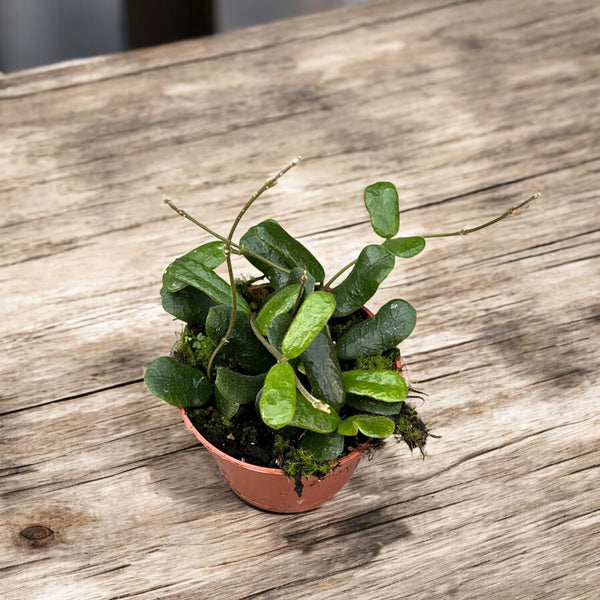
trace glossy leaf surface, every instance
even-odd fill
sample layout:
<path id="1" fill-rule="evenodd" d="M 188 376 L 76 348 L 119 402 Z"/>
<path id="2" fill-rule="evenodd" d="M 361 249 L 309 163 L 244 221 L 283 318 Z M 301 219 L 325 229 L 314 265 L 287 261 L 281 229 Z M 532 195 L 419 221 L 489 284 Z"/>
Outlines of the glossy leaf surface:
<path id="1" fill-rule="evenodd" d="M 216 386 L 213 391 L 214 401 L 216 407 L 220 414 L 227 419 L 232 419 L 238 412 L 241 405 L 238 403 L 223 396 Z"/>
<path id="2" fill-rule="evenodd" d="M 307 271 L 316 281 L 323 281 L 324 277 L 323 267 L 310 251 L 283 229 L 276 221 L 270 219 L 250 228 L 240 239 L 240 244 L 261 256 L 289 271 L 295 267 L 299 267 Z M 281 287 L 287 283 L 289 275 L 273 267 L 251 255 L 245 254 L 246 258 L 266 275 L 277 289 Z"/>
<path id="3" fill-rule="evenodd" d="M 380 308 L 378 312 L 371 318 L 358 323 L 341 336 L 336 343 L 336 353 L 341 360 L 351 360 L 360 355 L 365 356 L 375 355 L 396 346 L 411 334 L 416 324 L 416 310 L 405 300 L 396 299 L 388 302 Z"/>
<path id="4" fill-rule="evenodd" d="M 311 453 L 314 458 L 319 461 L 330 461 L 338 457 L 344 451 L 344 437 L 335 431 L 327 434 L 317 433 L 309 431 L 299 444 L 301 448 Z"/>
<path id="5" fill-rule="evenodd" d="M 237 361 L 244 370 L 253 375 L 267 372 L 275 360 L 256 337 L 253 332 L 247 315 L 238 313 L 236 316 L 235 325 L 228 342 L 221 351 L 227 356 Z M 229 306 L 218 305 L 210 308 L 206 321 L 206 333 L 214 343 L 218 344 L 227 331 L 231 317 L 231 310 Z"/>
<path id="6" fill-rule="evenodd" d="M 370 217 L 371 224 L 376 234 L 385 238 L 390 238 L 397 234 L 399 227 L 399 201 L 396 188 L 392 183 L 386 182 L 377 182 L 367 187 L 364 192 L 364 202 Z"/>
<path id="7" fill-rule="evenodd" d="M 187 323 L 198 324 L 204 324 L 209 310 L 216 303 L 204 293 L 192 286 L 187 286 L 173 293 L 162 287 L 160 293 L 163 307 L 166 312 Z"/>
<path id="8" fill-rule="evenodd" d="M 156 359 L 149 365 L 145 373 L 144 380 L 147 389 L 154 395 L 179 408 L 201 407 L 210 400 L 212 393 L 212 385 L 204 373 L 197 369 L 179 363 L 170 357 L 164 356 Z"/>
<path id="9" fill-rule="evenodd" d="M 332 315 L 335 308 L 335 302 L 334 298 L 330 293 L 324 292 L 315 292 L 307 297 L 300 307 L 289 328 L 282 342 L 282 353 L 289 359 L 299 356 L 308 346 L 322 329 Z"/>
<path id="10" fill-rule="evenodd" d="M 323 328 L 304 351 L 301 358 L 304 371 L 310 383 L 312 395 L 328 404 L 338 411 L 344 403 L 345 397 L 345 391 L 340 364 L 330 338 Z"/>
<path id="11" fill-rule="evenodd" d="M 196 262 L 181 258 L 173 262 L 167 269 L 164 276 L 167 276 L 167 282 L 171 278 L 179 282 L 183 282 L 203 292 L 218 304 L 230 306 L 232 301 L 231 289 L 229 284 L 213 271 L 201 264 Z M 238 310 L 243 313 L 249 315 L 250 310 L 245 300 L 240 294 L 236 292 Z M 163 284 L 166 289 L 172 291 L 166 282 L 165 277 L 163 277 Z"/>
<path id="12" fill-rule="evenodd" d="M 359 431 L 368 437 L 379 438 L 384 438 L 388 437 L 394 433 L 395 427 L 394 422 L 390 419 L 384 416 L 362 415 L 353 415 L 340 423 L 337 430 L 341 435 L 348 436 L 352 436 L 357 435 Z"/>
<path id="13" fill-rule="evenodd" d="M 388 276 L 395 264 L 395 256 L 380 245 L 369 245 L 362 250 L 352 270 L 343 282 L 331 290 L 336 302 L 335 318 L 345 316 L 359 309 L 374 295 L 382 281 Z"/>
<path id="14" fill-rule="evenodd" d="M 294 372 L 292 368 L 288 363 L 283 362 L 273 365 L 269 371 L 266 377 L 262 393 L 259 400 L 259 411 L 264 422 L 270 427 L 274 429 L 278 429 L 290 423 L 294 416 L 296 405 L 296 392 Z"/>
<path id="15" fill-rule="evenodd" d="M 215 384 L 218 390 L 228 399 L 239 404 L 245 404 L 254 402 L 258 393 L 264 384 L 266 375 L 265 373 L 257 375 L 245 375 L 231 370 L 224 367 L 217 367 L 216 373 Z"/>
<path id="16" fill-rule="evenodd" d="M 415 237 L 408 237 L 389 239 L 382 243 L 381 245 L 398 257 L 405 258 L 410 258 L 419 254 L 425 248 L 426 242 L 423 237 L 413 236 Z"/>
<path id="17" fill-rule="evenodd" d="M 407 386 L 405 381 L 399 373 L 395 371 L 378 371 L 355 370 L 342 373 L 345 387 L 347 392 L 361 396 L 365 396 L 386 402 L 399 402 L 406 398 L 408 391 Z"/>
<path id="18" fill-rule="evenodd" d="M 279 315 L 286 313 L 292 309 L 301 289 L 299 284 L 286 286 L 271 296 L 261 309 L 255 321 L 257 328 L 263 335 L 267 335 L 268 329 L 273 320 Z"/>
<path id="19" fill-rule="evenodd" d="M 210 270 L 214 269 L 221 265 L 225 260 L 225 256 L 223 252 L 224 243 L 220 241 L 214 241 L 202 245 L 196 248 L 175 260 L 174 263 L 177 262 L 191 264 L 199 264 Z M 172 262 L 163 275 L 163 286 L 169 291 L 174 292 L 185 287 L 186 283 L 176 278 L 170 267 L 174 264 Z"/>
<path id="20" fill-rule="evenodd" d="M 329 433 L 335 431 L 339 423 L 339 417 L 336 411 L 331 407 L 329 413 L 316 408 L 305 398 L 299 393 L 296 398 L 296 405 L 293 417 L 289 424 L 293 426 L 302 428 L 319 433 Z"/>

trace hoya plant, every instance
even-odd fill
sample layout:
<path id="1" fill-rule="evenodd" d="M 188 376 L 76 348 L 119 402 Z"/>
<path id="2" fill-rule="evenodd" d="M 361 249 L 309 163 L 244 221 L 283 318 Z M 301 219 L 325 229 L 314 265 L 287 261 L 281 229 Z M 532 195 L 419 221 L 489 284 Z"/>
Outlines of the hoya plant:
<path id="1" fill-rule="evenodd" d="M 364 445 L 377 448 L 377 442 L 394 435 L 422 451 L 428 435 L 427 427 L 407 400 L 414 394 L 401 372 L 398 345 L 412 333 L 416 323 L 416 310 L 401 298 L 388 301 L 373 315 L 364 307 L 395 267 L 396 260 L 412 258 L 424 250 L 427 238 L 465 235 L 500 221 L 529 202 L 533 197 L 510 208 L 498 217 L 471 229 L 417 236 L 399 236 L 400 220 L 398 192 L 391 182 L 377 182 L 364 189 L 364 202 L 376 239 L 359 251 L 357 257 L 328 278 L 320 261 L 274 219 L 262 221 L 236 238 L 238 227 L 249 207 L 299 161 L 299 157 L 266 183 L 242 206 L 227 234 L 220 234 L 165 199 L 172 209 L 216 238 L 175 259 L 165 270 L 160 293 L 164 310 L 186 324 L 170 355 L 157 358 L 148 367 L 144 381 L 152 394 L 186 411 L 204 437 L 234 456 L 262 466 L 279 467 L 298 481 L 301 475 L 324 475 L 346 451 Z M 242 255 L 259 274 L 244 282 L 234 275 L 232 255 Z M 227 274 L 226 280 L 214 271 L 225 262 Z"/>

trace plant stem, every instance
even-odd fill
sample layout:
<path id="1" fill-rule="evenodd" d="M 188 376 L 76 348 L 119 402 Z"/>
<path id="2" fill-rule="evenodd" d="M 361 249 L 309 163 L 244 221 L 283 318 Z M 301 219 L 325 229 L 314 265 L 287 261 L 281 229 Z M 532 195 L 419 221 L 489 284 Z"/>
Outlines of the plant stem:
<path id="1" fill-rule="evenodd" d="M 173 210 L 178 214 L 183 217 L 190 221 L 210 234 L 223 242 L 227 242 L 227 238 L 214 231 L 193 217 L 185 211 L 179 208 L 169 199 L 165 197 L 164 202 L 166 204 Z"/>
<path id="2" fill-rule="evenodd" d="M 304 291 L 304 285 L 307 280 L 307 273 L 305 270 L 300 280 L 300 287 L 294 304 L 292 310 L 292 315 L 295 315 L 299 307 Z"/>
<path id="3" fill-rule="evenodd" d="M 232 293 L 232 307 L 229 325 L 224 336 L 222 337 L 217 346 L 211 355 L 207 367 L 207 375 L 210 380 L 210 375 L 213 363 L 220 350 L 227 344 L 234 327 L 237 314 L 237 291 L 234 278 L 233 269 L 231 261 L 231 250 L 226 243 L 225 251 L 226 261 Z"/>
<path id="4" fill-rule="evenodd" d="M 223 250 L 226 258 L 231 292 L 231 313 L 229 325 L 224 335 L 210 357 L 207 367 L 207 374 L 209 379 L 213 362 L 220 351 L 228 342 L 235 325 L 235 321 L 237 316 L 237 292 L 231 259 L 232 246 L 234 246 L 239 250 L 240 246 L 232 242 L 233 236 L 238 225 L 246 212 L 257 199 L 268 189 L 274 186 L 281 177 L 297 164 L 302 158 L 298 156 L 289 164 L 272 178 L 267 180 L 259 190 L 254 193 L 239 212 L 234 221 L 229 232 L 228 236 L 225 240 L 225 246 Z M 200 223 L 195 220 L 193 221 L 204 228 Z"/>
<path id="5" fill-rule="evenodd" d="M 325 283 L 323 287 L 324 287 L 326 291 L 331 285 L 333 281 L 334 281 L 340 276 L 347 270 L 352 267 L 356 263 L 358 259 L 354 259 L 354 260 L 347 264 L 334 275 Z"/>
<path id="6" fill-rule="evenodd" d="M 428 238 L 446 237 L 457 236 L 463 236 L 480 230 L 490 226 L 502 220 L 511 215 L 515 214 L 519 209 L 523 208 L 529 204 L 534 200 L 540 197 L 541 193 L 537 193 L 524 200 L 519 202 L 511 207 L 499 216 L 487 222 L 472 228 L 465 228 L 461 230 L 453 232 L 422 235 L 419 237 Z"/>

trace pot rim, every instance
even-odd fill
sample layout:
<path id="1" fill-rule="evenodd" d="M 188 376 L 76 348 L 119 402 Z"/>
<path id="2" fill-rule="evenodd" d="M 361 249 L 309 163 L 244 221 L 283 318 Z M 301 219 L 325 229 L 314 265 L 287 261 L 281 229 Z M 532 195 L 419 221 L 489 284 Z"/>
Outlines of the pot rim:
<path id="1" fill-rule="evenodd" d="M 283 470 L 279 468 L 272 468 L 259 466 L 254 464 L 237 459 L 226 453 L 213 445 L 203 436 L 197 430 L 186 413 L 184 408 L 177 408 L 185 425 L 197 438 L 206 448 L 210 452 L 218 456 L 224 460 L 234 463 L 247 469 L 257 472 L 278 475 L 284 475 Z M 346 455 L 338 459 L 334 468 L 351 460 L 358 454 L 363 454 L 369 451 L 371 444 L 370 442 L 365 442 Z"/>

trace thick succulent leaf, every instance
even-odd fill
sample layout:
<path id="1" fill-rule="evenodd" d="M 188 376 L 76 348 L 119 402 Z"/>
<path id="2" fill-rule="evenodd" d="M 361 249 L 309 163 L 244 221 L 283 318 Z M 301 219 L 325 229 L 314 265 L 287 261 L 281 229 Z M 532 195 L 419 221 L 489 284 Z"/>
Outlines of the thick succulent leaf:
<path id="1" fill-rule="evenodd" d="M 216 387 L 224 397 L 231 401 L 241 404 L 245 404 L 254 402 L 257 395 L 264 384 L 266 375 L 265 373 L 257 375 L 245 375 L 231 370 L 224 367 L 217 367 L 215 382 Z"/>
<path id="2" fill-rule="evenodd" d="M 345 399 L 345 390 L 339 361 L 330 338 L 325 329 L 323 328 L 303 352 L 301 358 L 304 371 L 310 383 L 312 395 L 328 404 L 337 410 L 341 409 Z"/>
<path id="3" fill-rule="evenodd" d="M 343 334 L 336 342 L 336 353 L 341 360 L 350 360 L 360 356 L 371 356 L 396 346 L 411 334 L 416 324 L 416 311 L 408 302 L 398 299 L 390 301 L 383 305 L 373 317 L 360 322 Z"/>
<path id="4" fill-rule="evenodd" d="M 192 286 L 206 294 L 218 304 L 230 306 L 232 302 L 231 286 L 212 270 L 199 263 L 187 259 L 183 257 L 173 262 L 167 269 L 165 275 L 179 282 L 183 282 L 187 285 Z M 245 300 L 237 291 L 237 306 L 239 311 L 249 316 L 250 310 Z M 175 291 L 170 288 L 163 276 L 163 286 L 170 291 Z"/>
<path id="5" fill-rule="evenodd" d="M 285 269 L 290 271 L 295 267 L 300 267 L 305 270 L 317 281 L 324 281 L 324 271 L 319 262 L 310 251 L 288 233 L 276 221 L 268 219 L 251 228 L 240 238 L 240 244 L 248 249 Z M 251 255 L 244 253 L 247 259 L 264 273 L 277 289 L 288 282 L 288 275 Z"/>
<path id="6" fill-rule="evenodd" d="M 171 292 L 163 287 L 160 292 L 163 307 L 166 312 L 187 323 L 198 324 L 204 324 L 209 310 L 216 303 L 204 293 L 192 286 L 187 286 L 176 292 Z"/>
<path id="7" fill-rule="evenodd" d="M 267 374 L 262 392 L 259 401 L 259 409 L 261 417 L 268 426 L 274 429 L 278 429 L 290 423 L 294 415 L 296 407 L 296 393 L 294 372 L 291 366 L 285 362 L 274 364 Z"/>
<path id="8" fill-rule="evenodd" d="M 351 272 L 343 282 L 331 290 L 336 302 L 336 309 L 333 316 L 340 317 L 348 315 L 362 307 L 374 294 L 383 280 L 387 277 L 394 267 L 395 261 L 394 255 L 386 249 L 379 245 L 369 245 L 362 250 Z"/>
<path id="9" fill-rule="evenodd" d="M 234 327 L 228 342 L 221 351 L 227 356 L 233 359 L 246 371 L 251 374 L 257 374 L 264 373 L 273 365 L 274 359 L 253 333 L 248 317 L 243 314 L 237 313 Z M 219 305 L 210 308 L 206 321 L 206 333 L 213 342 L 218 344 L 227 331 L 231 317 L 231 307 Z"/>
<path id="10" fill-rule="evenodd" d="M 201 407 L 210 400 L 212 393 L 212 386 L 206 375 L 200 370 L 179 363 L 170 357 L 164 356 L 156 359 L 149 365 L 145 373 L 144 380 L 147 389 L 154 395 L 179 408 Z"/>
<path id="11" fill-rule="evenodd" d="M 335 301 L 333 296 L 327 292 L 315 292 L 307 297 L 300 307 L 289 328 L 282 343 L 282 353 L 289 359 L 299 356 L 308 346 L 322 329 L 332 315 L 335 308 Z"/>
<path id="12" fill-rule="evenodd" d="M 257 328 L 262 335 L 267 335 L 268 329 L 273 320 L 280 314 L 286 313 L 292 309 L 300 292 L 301 288 L 299 284 L 286 286 L 272 295 L 264 305 L 257 316 L 255 323 Z"/>
<path id="13" fill-rule="evenodd" d="M 399 413 L 402 408 L 403 401 L 397 402 L 384 402 L 379 400 L 375 400 L 364 396 L 358 396 L 354 394 L 347 394 L 346 399 L 346 404 L 359 411 L 369 413 L 380 415 L 395 415 Z"/>
<path id="14" fill-rule="evenodd" d="M 385 238 L 390 238 L 397 234 L 399 227 L 399 201 L 396 188 L 392 183 L 386 182 L 379 182 L 368 186 L 364 192 L 364 202 L 370 217 L 371 224 L 376 234 Z"/>
<path id="15" fill-rule="evenodd" d="M 396 426 L 392 420 L 384 416 L 362 415 L 353 415 L 340 423 L 337 430 L 341 435 L 348 436 L 354 436 L 358 434 L 359 430 L 368 437 L 377 438 L 386 438 L 393 434 Z"/>
<path id="16" fill-rule="evenodd" d="M 333 460 L 339 456 L 344 451 L 344 437 L 335 431 L 327 434 L 313 432 L 309 431 L 301 441 L 299 446 L 303 449 L 311 453 L 315 460 L 324 462 Z"/>
<path id="17" fill-rule="evenodd" d="M 293 417 L 289 424 L 293 426 L 320 433 L 329 433 L 335 431 L 339 423 L 339 417 L 336 411 L 330 407 L 329 412 L 317 409 L 305 398 L 299 393 L 296 398 L 296 405 Z"/>
<path id="18" fill-rule="evenodd" d="M 413 236 L 415 237 L 408 237 L 389 239 L 382 243 L 382 245 L 396 256 L 403 258 L 410 258 L 419 254 L 425 248 L 426 242 L 423 237 Z"/>
<path id="19" fill-rule="evenodd" d="M 371 398 L 385 402 L 399 402 L 406 398 L 408 391 L 407 386 L 405 381 L 399 373 L 395 371 L 378 371 L 354 370 L 342 373 L 344 384 L 347 392 L 362 396 L 367 396 Z"/>
<path id="20" fill-rule="evenodd" d="M 214 269 L 221 265 L 225 260 L 225 255 L 223 251 L 224 246 L 224 242 L 220 241 L 213 241 L 200 246 L 180 257 L 173 262 L 195 263 L 199 264 L 210 270 Z M 186 283 L 176 278 L 169 265 L 163 275 L 163 286 L 169 291 L 174 292 L 185 287 Z"/>

